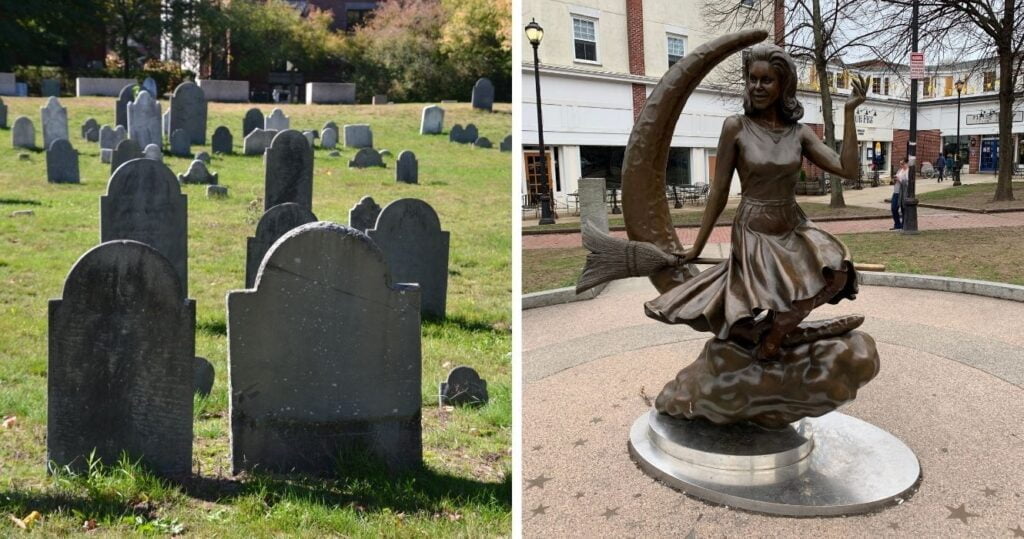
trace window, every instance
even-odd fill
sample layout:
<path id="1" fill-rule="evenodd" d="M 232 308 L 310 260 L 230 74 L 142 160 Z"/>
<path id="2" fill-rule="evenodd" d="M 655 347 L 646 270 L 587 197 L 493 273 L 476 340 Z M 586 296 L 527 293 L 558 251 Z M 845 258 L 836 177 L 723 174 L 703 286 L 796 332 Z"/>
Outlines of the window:
<path id="1" fill-rule="evenodd" d="M 668 62 L 669 68 L 685 55 L 685 37 L 671 34 L 667 36 L 667 44 Z"/>
<path id="2" fill-rule="evenodd" d="M 592 62 L 597 63 L 597 52 L 596 21 L 592 19 L 577 16 L 573 16 L 573 29 L 575 56 L 576 61 Z"/>
<path id="3" fill-rule="evenodd" d="M 607 188 L 620 188 L 622 167 L 625 147 L 593 146 L 580 146 L 581 177 L 590 178 L 605 178 Z"/>
<path id="4" fill-rule="evenodd" d="M 934 78 L 930 77 L 923 78 L 923 84 L 922 91 L 924 97 L 932 97 L 934 92 Z"/>
<path id="5" fill-rule="evenodd" d="M 983 73 L 983 91 L 994 91 L 996 84 L 995 71 L 987 71 Z"/>
<path id="6" fill-rule="evenodd" d="M 890 80 L 887 76 L 884 79 L 884 95 L 889 95 L 890 93 Z"/>
<path id="7" fill-rule="evenodd" d="M 944 76 L 944 96 L 948 97 L 952 95 L 954 90 L 955 90 L 953 78 L 952 76 Z"/>
<path id="8" fill-rule="evenodd" d="M 845 71 L 841 72 L 837 78 L 837 88 L 842 89 L 847 89 L 849 86 L 850 75 L 849 72 L 844 70 Z"/>
<path id="9" fill-rule="evenodd" d="M 872 77 L 872 85 L 871 89 L 872 93 L 877 94 L 881 94 L 881 79 L 878 77 Z"/>

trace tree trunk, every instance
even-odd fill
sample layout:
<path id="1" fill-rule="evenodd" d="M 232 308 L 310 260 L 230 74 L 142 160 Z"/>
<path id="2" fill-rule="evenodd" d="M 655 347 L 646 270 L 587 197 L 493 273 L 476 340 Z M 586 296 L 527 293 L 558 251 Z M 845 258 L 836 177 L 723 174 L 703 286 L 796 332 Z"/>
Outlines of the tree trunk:
<path id="1" fill-rule="evenodd" d="M 827 79 L 827 63 L 825 57 L 825 47 L 820 5 L 820 0 L 813 0 L 812 9 L 812 22 L 814 37 L 814 63 L 817 73 L 822 112 L 825 143 L 832 150 L 837 151 L 832 103 L 831 89 Z M 842 178 L 834 177 L 831 183 L 831 189 L 830 208 L 846 208 L 843 192 Z"/>
<path id="2" fill-rule="evenodd" d="M 999 61 L 999 154 L 998 165 L 999 169 L 997 185 L 994 197 L 994 201 L 1005 201 L 1014 200 L 1012 189 L 1013 161 L 1012 123 L 1013 119 L 1014 87 L 1013 66 L 1014 56 L 1011 40 L 1013 35 L 1006 35 L 1004 41 L 998 45 L 997 50 Z M 1007 0 L 1003 20 L 1004 28 L 1013 28 L 1015 0 Z"/>

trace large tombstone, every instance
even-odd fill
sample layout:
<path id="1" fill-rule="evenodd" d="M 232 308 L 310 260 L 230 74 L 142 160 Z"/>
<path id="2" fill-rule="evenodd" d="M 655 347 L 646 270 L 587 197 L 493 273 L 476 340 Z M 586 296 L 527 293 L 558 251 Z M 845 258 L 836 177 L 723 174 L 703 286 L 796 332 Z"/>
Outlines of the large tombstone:
<path id="1" fill-rule="evenodd" d="M 337 145 L 339 136 L 337 129 L 330 127 L 325 127 L 322 131 L 320 136 L 321 142 L 321 147 L 325 149 L 335 149 Z"/>
<path id="2" fill-rule="evenodd" d="M 259 220 L 254 237 L 247 238 L 247 249 L 245 283 L 245 288 L 250 289 L 254 287 L 258 270 L 263 259 L 270 247 L 282 236 L 289 231 L 301 225 L 317 221 L 316 216 L 308 209 L 298 204 L 289 202 L 274 206 L 266 211 Z"/>
<path id="3" fill-rule="evenodd" d="M 106 194 L 100 198 L 100 242 L 122 239 L 135 240 L 149 245 L 165 256 L 177 273 L 184 297 L 188 294 L 187 201 L 173 172 L 163 163 L 145 158 L 131 160 L 118 167 L 109 180 Z"/>
<path id="4" fill-rule="evenodd" d="M 265 119 L 261 111 L 257 108 L 250 108 L 246 113 L 243 119 L 243 138 L 251 133 L 254 129 L 265 129 Z"/>
<path id="5" fill-rule="evenodd" d="M 266 116 L 265 121 L 265 129 L 272 130 L 282 131 L 290 128 L 290 120 L 280 108 L 274 108 L 270 115 Z"/>
<path id="6" fill-rule="evenodd" d="M 494 87 L 491 81 L 487 78 L 481 78 L 476 81 L 472 91 L 472 108 L 491 112 L 494 100 Z"/>
<path id="7" fill-rule="evenodd" d="M 420 135 L 435 134 L 441 134 L 443 131 L 443 127 L 445 111 L 442 107 L 436 105 L 433 105 L 422 108 Z"/>
<path id="8" fill-rule="evenodd" d="M 60 139 L 69 139 L 67 109 L 61 105 L 57 97 L 49 97 L 45 106 L 40 108 L 42 124 L 44 149 L 48 149 L 53 141 Z"/>
<path id="9" fill-rule="evenodd" d="M 167 259 L 152 247 L 135 241 L 111 241 L 92 248 L 77 261 L 65 280 L 62 298 L 49 301 L 47 460 L 58 468 L 67 466 L 76 471 L 87 470 L 91 455 L 108 465 L 115 465 L 123 453 L 164 478 L 187 476 L 192 468 L 193 382 L 195 302 L 186 298 L 176 272 Z"/>
<path id="10" fill-rule="evenodd" d="M 396 182 L 414 184 L 418 183 L 418 162 L 415 155 L 412 151 L 406 150 L 399 154 L 396 164 Z"/>
<path id="11" fill-rule="evenodd" d="M 479 138 L 478 131 L 474 124 L 468 124 L 465 128 L 459 124 L 454 125 L 449 134 L 449 138 L 450 142 L 454 142 L 462 144 L 472 144 Z"/>
<path id="12" fill-rule="evenodd" d="M 363 148 L 358 151 L 354 157 L 349 163 L 349 168 L 385 167 L 385 165 L 379 152 L 378 152 L 371 148 Z"/>
<path id="13" fill-rule="evenodd" d="M 47 179 L 49 183 L 80 183 L 79 164 L 79 158 L 78 153 L 67 139 L 56 139 L 46 151 Z"/>
<path id="14" fill-rule="evenodd" d="M 301 133 L 294 130 L 285 130 L 276 135 L 267 150 L 265 156 L 265 210 L 282 203 L 293 202 L 312 210 L 313 160 L 313 149 Z"/>
<path id="15" fill-rule="evenodd" d="M 383 208 L 373 229 L 367 231 L 367 235 L 379 246 L 385 254 L 389 270 L 395 282 L 419 283 L 422 295 L 422 314 L 441 318 L 445 317 L 447 289 L 450 233 L 442 230 L 438 216 L 431 206 L 422 200 L 408 198 L 394 201 Z"/>
<path id="16" fill-rule="evenodd" d="M 185 174 L 179 174 L 178 179 L 179 183 L 186 184 L 197 184 L 218 185 L 218 174 L 210 172 L 205 162 L 201 160 L 197 159 L 192 161 L 188 170 Z"/>
<path id="17" fill-rule="evenodd" d="M 113 174 L 120 166 L 128 161 L 144 157 L 144 154 L 136 142 L 130 139 L 123 139 L 115 148 L 111 155 L 111 174 Z"/>
<path id="18" fill-rule="evenodd" d="M 356 148 L 373 148 L 373 140 L 372 131 L 369 125 L 365 124 L 352 124 L 344 126 L 344 143 L 345 147 Z"/>
<path id="19" fill-rule="evenodd" d="M 381 211 L 381 207 L 374 200 L 371 196 L 363 196 L 357 204 L 350 209 L 349 214 L 349 227 L 364 232 L 369 229 L 373 228 Z"/>
<path id="20" fill-rule="evenodd" d="M 187 81 L 180 84 L 174 91 L 170 105 L 169 129 L 171 133 L 178 129 L 184 129 L 188 135 L 192 144 L 206 145 L 207 109 L 207 103 L 203 90 L 193 82 Z"/>
<path id="21" fill-rule="evenodd" d="M 14 148 L 19 148 L 34 149 L 35 145 L 35 129 L 30 119 L 24 116 L 16 118 L 12 127 L 12 144 Z"/>
<path id="22" fill-rule="evenodd" d="M 218 126 L 212 135 L 211 149 L 213 153 L 229 154 L 233 153 L 233 137 L 229 129 L 225 126 Z"/>
<path id="23" fill-rule="evenodd" d="M 191 155 L 190 136 L 183 128 L 172 131 L 169 141 L 170 154 L 179 157 L 187 157 Z"/>
<path id="24" fill-rule="evenodd" d="M 7 128 L 8 107 L 4 103 L 2 98 L 0 98 L 0 128 Z"/>
<path id="25" fill-rule="evenodd" d="M 269 146 L 273 139 L 279 132 L 271 130 L 265 130 L 261 128 L 257 128 L 243 138 L 243 153 L 246 155 L 262 155 Z"/>
<path id="26" fill-rule="evenodd" d="M 133 140 L 142 148 L 150 144 L 163 145 L 163 135 L 161 125 L 161 104 L 148 92 L 139 92 L 135 100 L 127 105 L 128 126 L 127 127 L 128 137 Z"/>
<path id="27" fill-rule="evenodd" d="M 357 452 L 379 458 L 391 472 L 414 469 L 422 465 L 421 410 L 421 357 L 419 291 L 416 285 L 394 284 L 381 251 L 362 233 L 333 223 L 315 222 L 291 230 L 274 244 L 262 262 L 254 289 L 230 292 L 227 297 L 232 459 L 234 473 L 249 470 L 317 474 L 345 474 L 345 455 Z"/>
<path id="28" fill-rule="evenodd" d="M 117 101 L 115 103 L 115 125 L 121 125 L 128 129 L 128 121 L 127 110 L 128 104 L 135 100 L 134 84 L 128 84 L 120 90 Z"/>

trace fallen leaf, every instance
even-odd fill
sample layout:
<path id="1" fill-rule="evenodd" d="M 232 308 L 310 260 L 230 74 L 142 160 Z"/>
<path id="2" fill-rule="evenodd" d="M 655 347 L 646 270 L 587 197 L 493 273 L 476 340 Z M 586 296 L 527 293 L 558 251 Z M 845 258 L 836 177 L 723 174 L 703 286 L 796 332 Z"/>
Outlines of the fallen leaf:
<path id="1" fill-rule="evenodd" d="M 30 526 L 35 522 L 41 518 L 41 514 L 37 511 L 32 511 L 26 518 L 25 516 L 24 522 L 26 525 Z"/>
<path id="2" fill-rule="evenodd" d="M 24 521 L 13 516 L 8 517 L 13 521 L 16 526 L 22 529 L 27 529 L 27 526 Z"/>
<path id="3" fill-rule="evenodd" d="M 13 428 L 17 422 L 17 416 L 5 416 L 2 423 L 0 423 L 0 427 L 7 429 Z"/>
<path id="4" fill-rule="evenodd" d="M 95 520 L 96 519 L 89 519 L 84 522 L 82 528 L 87 531 L 91 531 L 97 529 L 97 524 Z"/>

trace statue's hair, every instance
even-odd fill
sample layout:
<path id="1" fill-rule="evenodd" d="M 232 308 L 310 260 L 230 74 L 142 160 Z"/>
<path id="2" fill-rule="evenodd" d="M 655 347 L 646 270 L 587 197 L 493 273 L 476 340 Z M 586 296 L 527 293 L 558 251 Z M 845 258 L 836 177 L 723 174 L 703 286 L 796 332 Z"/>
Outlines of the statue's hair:
<path id="1" fill-rule="evenodd" d="M 776 73 L 781 91 L 777 103 L 781 120 L 787 123 L 796 123 L 803 117 L 804 111 L 802 104 L 796 99 L 797 78 L 796 67 L 792 57 L 781 48 L 773 44 L 763 43 L 751 47 L 743 80 L 749 80 L 749 70 L 753 63 L 759 61 L 768 62 Z M 746 84 L 743 96 L 743 103 L 744 113 L 749 117 L 753 112 L 750 94 L 750 85 Z"/>

